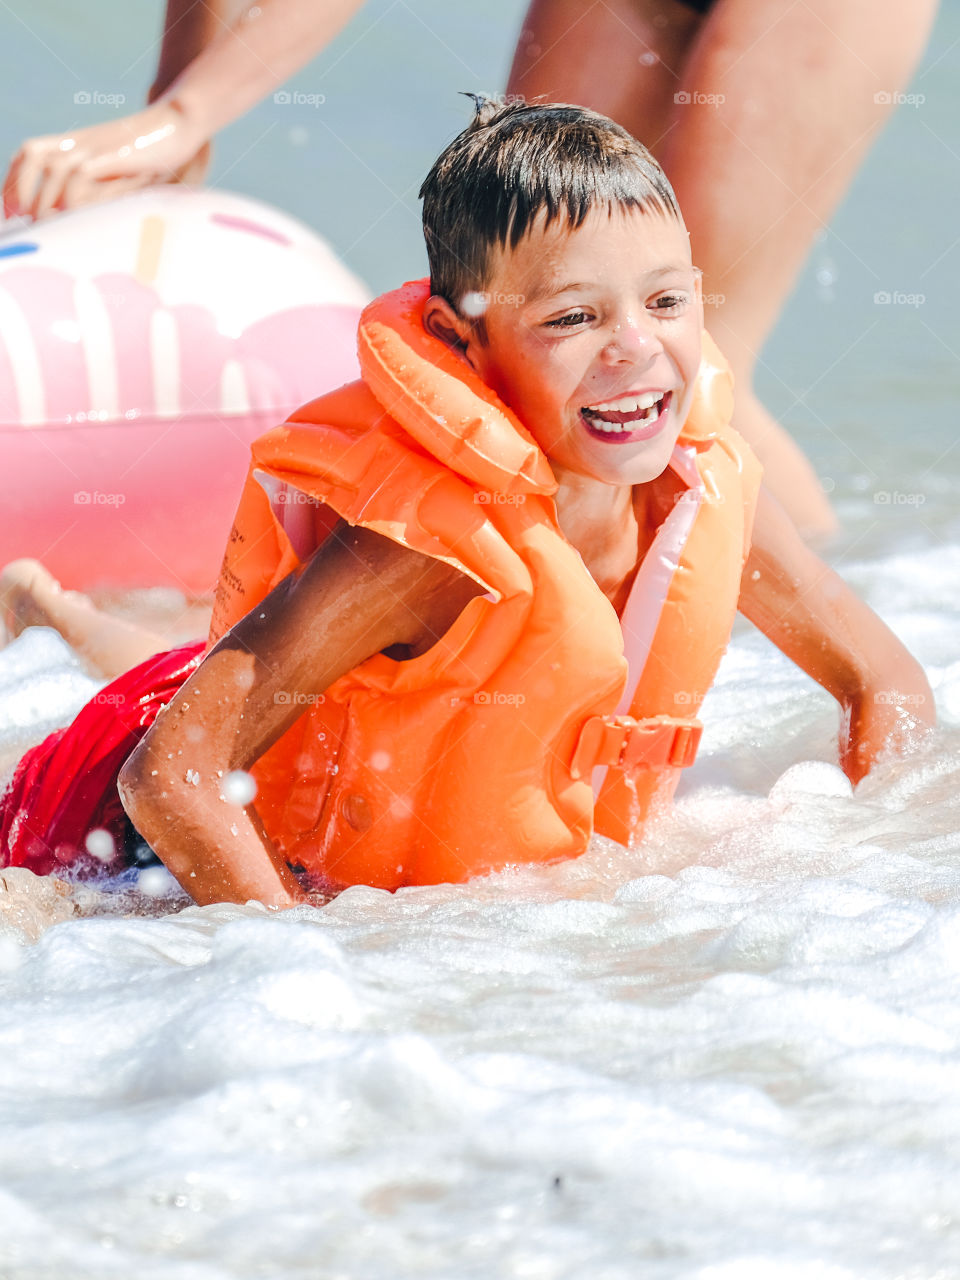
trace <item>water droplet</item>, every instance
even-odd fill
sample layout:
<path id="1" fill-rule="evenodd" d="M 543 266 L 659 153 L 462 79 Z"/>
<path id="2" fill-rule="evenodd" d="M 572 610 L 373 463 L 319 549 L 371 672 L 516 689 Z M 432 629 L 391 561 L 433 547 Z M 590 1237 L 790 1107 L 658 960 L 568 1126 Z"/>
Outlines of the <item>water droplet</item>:
<path id="1" fill-rule="evenodd" d="M 104 862 L 112 860 L 116 853 L 114 840 L 110 833 L 104 829 L 98 828 L 87 833 L 84 843 L 87 851 L 95 857 Z"/>
<path id="2" fill-rule="evenodd" d="M 485 292 L 475 291 L 469 291 L 463 297 L 461 303 L 461 309 L 464 315 L 473 318 L 481 316 L 486 312 L 489 304 L 489 296 Z"/>
<path id="3" fill-rule="evenodd" d="M 138 877 L 138 888 L 145 896 L 156 897 L 163 896 L 168 890 L 171 884 L 171 877 L 166 867 L 146 867 Z"/>
<path id="4" fill-rule="evenodd" d="M 244 770 L 234 770 L 227 774 L 223 781 L 222 791 L 227 802 L 240 807 L 244 807 L 251 803 L 257 794 L 257 783 L 253 776 Z"/>

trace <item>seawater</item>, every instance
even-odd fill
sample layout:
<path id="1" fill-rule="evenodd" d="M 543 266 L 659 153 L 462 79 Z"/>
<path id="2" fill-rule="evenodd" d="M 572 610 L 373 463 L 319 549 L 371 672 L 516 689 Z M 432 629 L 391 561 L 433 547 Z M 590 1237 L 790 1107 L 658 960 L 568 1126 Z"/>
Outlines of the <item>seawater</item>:
<path id="1" fill-rule="evenodd" d="M 637 851 L 598 840 L 580 861 L 433 888 L 347 891 L 327 906 L 273 916 L 257 905 L 191 908 L 168 885 L 138 896 L 133 878 L 88 905 L 99 915 L 52 925 L 32 946 L 7 927 L 0 950 L 0 1131 L 0 1273 L 6 1280 L 423 1277 L 605 1278 L 927 1280 L 960 1276 L 960 839 L 960 682 L 956 606 L 944 606 L 943 582 L 960 568 L 960 547 L 864 561 L 849 574 L 874 604 L 884 603 L 934 681 L 943 724 L 909 761 L 885 761 L 854 793 L 835 763 L 836 712 L 829 698 L 746 627 L 736 636 L 703 711 L 709 730 L 677 805 Z M 0 656 L 0 667 L 29 662 L 50 633 L 32 632 Z"/>
<path id="2" fill-rule="evenodd" d="M 703 712 L 708 731 L 674 808 L 637 851 L 599 841 L 576 863 L 395 894 L 353 888 L 328 905 L 274 916 L 257 906 L 190 908 L 169 884 L 125 882 L 84 899 L 86 916 L 48 926 L 36 942 L 0 922 L 0 1275 L 5 1280 L 324 1280 L 414 1277 L 547 1280 L 953 1280 L 960 1275 L 960 663 L 957 243 L 954 215 L 960 147 L 960 8 L 949 2 L 912 89 L 927 101 L 899 111 L 819 243 L 763 359 L 761 389 L 811 452 L 845 525 L 827 558 L 921 658 L 935 689 L 941 727 L 906 760 L 886 760 L 853 792 L 836 765 L 837 708 L 748 625 L 740 623 Z M 415 187 L 434 154 L 465 117 L 453 90 L 501 85 L 522 6 L 504 2 L 477 12 L 375 1 L 340 42 L 294 82 L 302 92 L 325 92 L 330 113 L 294 120 L 269 103 L 230 130 L 219 148 L 215 180 L 277 202 L 317 227 L 376 288 L 419 272 Z M 92 25 L 63 3 L 8 10 L 3 53 L 12 53 L 0 123 L 4 144 L 70 124 L 74 89 L 149 83 L 148 16 L 129 6 L 98 4 Z M 79 706 L 97 686 L 51 633 L 33 630 L 0 655 L 0 769 Z"/>

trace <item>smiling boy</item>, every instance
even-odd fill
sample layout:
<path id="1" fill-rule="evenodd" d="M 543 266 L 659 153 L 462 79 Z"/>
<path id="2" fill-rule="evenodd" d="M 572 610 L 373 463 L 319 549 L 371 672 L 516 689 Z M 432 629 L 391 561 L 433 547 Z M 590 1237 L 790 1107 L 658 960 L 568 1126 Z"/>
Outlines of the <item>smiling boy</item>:
<path id="1" fill-rule="evenodd" d="M 619 610 L 633 574 L 665 512 L 661 506 L 649 509 L 655 493 L 639 488 L 664 473 L 691 404 L 701 358 L 702 309 L 699 274 L 691 263 L 689 240 L 678 214 L 633 210 L 612 206 L 592 207 L 575 231 L 562 219 L 547 226 L 542 212 L 516 247 L 493 255 L 482 331 L 460 316 L 446 298 L 433 293 L 424 314 L 429 329 L 460 350 L 482 378 L 533 432 L 558 481 L 556 500 L 560 527 L 580 553 L 598 584 Z"/>
<path id="2" fill-rule="evenodd" d="M 550 861 L 582 853 L 591 831 L 590 775 L 604 762 L 636 799 L 648 776 L 674 783 L 694 721 L 660 713 L 640 722 L 625 716 L 624 636 L 645 628 L 643 600 L 662 564 L 673 564 L 676 616 L 697 618 L 709 653 L 700 686 L 708 686 L 736 606 L 834 697 L 842 707 L 841 764 L 854 782 L 914 723 L 933 723 L 933 701 L 922 670 L 876 615 L 807 549 L 776 503 L 756 487 L 756 463 L 722 416 L 702 410 L 724 375 L 702 357 L 702 303 L 689 240 L 667 180 L 643 147 L 612 122 L 575 106 L 486 104 L 436 163 L 422 190 L 432 287 L 408 288 L 373 305 L 360 328 L 363 382 L 315 401 L 255 445 L 253 465 L 226 557 L 209 649 L 121 769 L 120 796 L 135 827 L 198 902 L 257 899 L 280 907 L 302 899 L 301 870 L 330 884 L 397 884 L 459 878 L 516 860 Z M 655 662 L 670 669 L 674 688 L 696 688 L 694 651 L 656 637 L 630 680 L 639 688 Z M 663 530 L 695 528 L 682 506 L 699 504 L 701 569 L 694 571 Z M 243 809 L 225 802 L 223 777 L 253 768 L 261 793 Z M 619 744 L 643 739 L 668 744 L 658 761 Z M 611 756 L 591 746 L 597 736 L 618 743 Z"/>

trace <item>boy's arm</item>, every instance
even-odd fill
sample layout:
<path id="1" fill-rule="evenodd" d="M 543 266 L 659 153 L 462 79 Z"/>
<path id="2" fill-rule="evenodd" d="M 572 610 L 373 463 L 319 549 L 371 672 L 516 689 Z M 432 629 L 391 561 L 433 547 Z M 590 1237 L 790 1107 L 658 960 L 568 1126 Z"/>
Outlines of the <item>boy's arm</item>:
<path id="1" fill-rule="evenodd" d="M 742 578 L 739 608 L 779 648 L 835 697 L 842 707 L 840 751 L 842 767 L 852 782 L 856 783 L 867 773 L 884 746 L 905 746 L 911 729 L 935 723 L 934 699 L 922 668 L 879 617 L 826 565 L 805 545 L 791 520 L 769 492 L 761 486 L 750 554 Z"/>
<path id="2" fill-rule="evenodd" d="M 231 770 L 247 770 L 332 682 L 370 656 L 396 644 L 425 649 L 448 628 L 471 597 L 483 589 L 460 572 L 362 528 L 352 528 L 341 522 L 326 543 L 298 573 L 291 574 L 221 639 L 159 717 L 123 767 L 119 780 L 121 799 L 134 825 L 196 902 L 259 900 L 275 907 L 291 905 L 304 897 L 294 876 L 265 833 L 254 808 L 229 803 L 222 795 L 223 780 Z"/>

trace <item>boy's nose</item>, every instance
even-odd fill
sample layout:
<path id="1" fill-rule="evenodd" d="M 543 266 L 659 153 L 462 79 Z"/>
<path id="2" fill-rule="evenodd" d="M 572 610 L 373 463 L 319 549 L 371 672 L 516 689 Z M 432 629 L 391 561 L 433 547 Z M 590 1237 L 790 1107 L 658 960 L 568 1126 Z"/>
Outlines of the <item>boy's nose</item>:
<path id="1" fill-rule="evenodd" d="M 601 358 L 612 364 L 628 361 L 646 363 L 662 351 L 662 345 L 651 325 L 636 317 L 626 316 L 614 325 L 608 341 L 601 351 Z"/>

